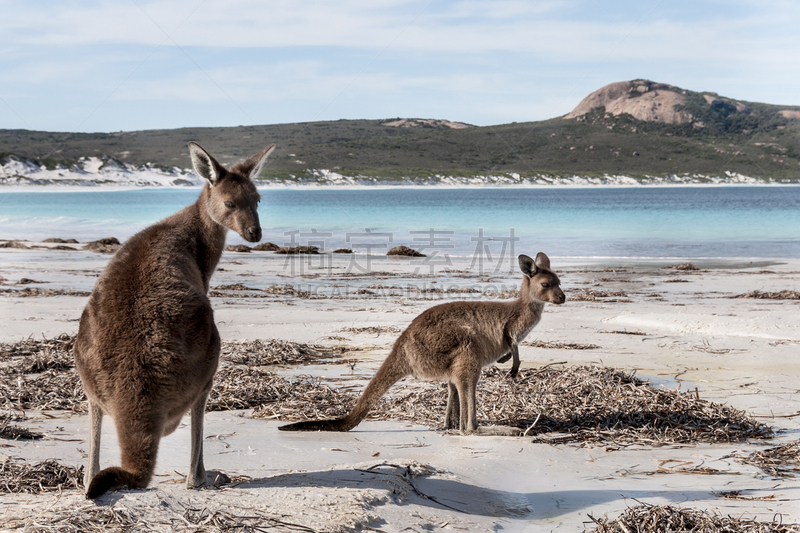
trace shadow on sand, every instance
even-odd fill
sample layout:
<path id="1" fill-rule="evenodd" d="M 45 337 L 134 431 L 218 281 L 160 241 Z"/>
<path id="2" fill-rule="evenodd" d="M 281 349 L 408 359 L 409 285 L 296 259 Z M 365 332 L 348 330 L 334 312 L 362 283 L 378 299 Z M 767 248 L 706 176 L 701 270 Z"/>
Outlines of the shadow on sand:
<path id="1" fill-rule="evenodd" d="M 665 499 L 672 503 L 716 498 L 712 490 L 688 490 L 625 491 L 605 489 L 593 490 L 573 490 L 532 493 L 513 492 L 485 488 L 445 477 L 435 471 L 421 465 L 403 465 L 380 463 L 372 467 L 284 474 L 266 478 L 254 479 L 239 486 L 244 488 L 267 487 L 298 487 L 362 489 L 384 490 L 393 495 L 397 504 L 412 503 L 438 509 L 447 509 L 471 515 L 515 519 L 525 518 L 550 519 L 596 505 L 600 505 L 620 500 L 642 500 L 655 497 Z M 751 494 L 756 497 L 759 491 L 755 490 Z"/>

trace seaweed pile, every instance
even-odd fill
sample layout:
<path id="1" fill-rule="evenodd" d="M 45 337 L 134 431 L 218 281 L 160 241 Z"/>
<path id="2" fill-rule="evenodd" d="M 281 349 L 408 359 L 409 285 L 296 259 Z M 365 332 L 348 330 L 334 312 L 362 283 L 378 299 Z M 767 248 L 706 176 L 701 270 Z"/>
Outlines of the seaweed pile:
<path id="1" fill-rule="evenodd" d="M 610 519 L 589 517 L 597 526 L 588 533 L 662 533 L 677 532 L 712 533 L 800 533 L 800 524 L 784 524 L 779 521 L 762 522 L 740 516 L 735 517 L 725 516 L 701 510 L 681 508 L 668 505 L 664 506 L 641 505 L 627 509 L 620 517 Z"/>
<path id="2" fill-rule="evenodd" d="M 74 467 L 62 465 L 52 458 L 39 463 L 31 464 L 24 460 L 13 458 L 1 458 L 0 463 L 0 492 L 39 494 L 44 492 L 59 491 L 72 488 L 79 489 L 83 487 L 83 467 Z"/>
<path id="3" fill-rule="evenodd" d="M 486 369 L 478 385 L 478 415 L 481 423 L 519 427 L 536 442 L 559 443 L 611 442 L 620 445 L 638 444 L 656 446 L 670 443 L 735 442 L 773 437 L 772 429 L 742 412 L 724 405 L 699 399 L 698 395 L 653 387 L 629 373 L 600 366 L 572 366 L 563 368 L 548 367 L 522 370 L 515 381 L 508 379 L 505 372 L 496 367 Z M 255 417 L 294 420 L 339 417 L 348 412 L 360 393 L 347 386 L 336 388 L 310 377 L 284 378 L 274 374 L 274 365 L 311 363 L 318 364 L 340 363 L 345 360 L 336 357 L 340 349 L 272 339 L 223 344 L 221 363 L 208 404 L 208 410 L 254 409 Z M 0 368 L 0 410 L 17 411 L 32 409 L 57 409 L 81 412 L 86 410 L 85 396 L 69 353 L 75 338 L 63 336 L 40 341 L 27 340 L 15 345 L 0 345 L 0 359 L 13 359 Z M 370 412 L 369 419 L 402 420 L 437 428 L 442 424 L 448 391 L 444 384 L 410 381 L 395 386 Z"/>
<path id="4" fill-rule="evenodd" d="M 639 444 L 655 446 L 674 443 L 705 442 L 740 442 L 750 439 L 765 439 L 774 435 L 770 428 L 739 411 L 724 405 L 698 399 L 696 395 L 652 387 L 632 374 L 598 366 L 575 366 L 571 367 L 521 370 L 515 382 L 506 378 L 505 372 L 495 367 L 485 370 L 478 385 L 478 415 L 481 423 L 519 427 L 536 442 L 559 443 L 611 442 L 623 445 Z M 393 388 L 370 412 L 368 419 L 402 420 L 433 427 L 442 427 L 448 389 L 442 384 L 401 384 Z M 358 395 L 343 389 L 333 389 L 317 380 L 307 380 L 305 389 L 287 390 L 287 397 L 280 402 L 260 406 L 253 416 L 294 420 L 339 417 L 348 413 Z"/>
<path id="5" fill-rule="evenodd" d="M 753 452 L 745 456 L 736 455 L 735 457 L 738 462 L 755 466 L 759 468 L 767 474 L 774 477 L 795 477 L 795 473 L 800 472 L 800 439 L 780 446 Z"/>

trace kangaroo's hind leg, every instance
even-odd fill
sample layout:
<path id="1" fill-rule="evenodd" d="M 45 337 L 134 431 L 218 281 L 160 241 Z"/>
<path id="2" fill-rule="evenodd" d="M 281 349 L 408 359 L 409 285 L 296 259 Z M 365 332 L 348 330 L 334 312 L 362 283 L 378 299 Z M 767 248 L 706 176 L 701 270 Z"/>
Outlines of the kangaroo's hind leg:
<path id="1" fill-rule="evenodd" d="M 88 402 L 90 419 L 90 431 L 89 456 L 86 470 L 84 476 L 84 487 L 88 488 L 92 480 L 100 470 L 99 461 L 102 421 L 104 413 L 98 404 L 90 399 Z"/>
<path id="2" fill-rule="evenodd" d="M 445 429 L 460 429 L 460 405 L 458 389 L 452 381 L 448 383 L 448 398 L 445 419 Z"/>
<path id="3" fill-rule="evenodd" d="M 468 372 L 462 375 L 457 383 L 461 406 L 460 412 L 461 418 L 460 423 L 460 427 L 462 434 L 468 435 L 472 434 L 494 436 L 517 436 L 521 433 L 518 428 L 503 426 L 486 426 L 478 427 L 477 414 L 477 402 L 476 397 L 478 380 L 480 375 L 480 368 L 473 372 Z"/>
<path id="4" fill-rule="evenodd" d="M 477 372 L 465 372 L 458 376 L 455 384 L 459 401 L 459 428 L 462 434 L 472 434 L 476 432 L 478 426 L 477 419 L 477 412 L 475 399 L 478 376 Z"/>
<path id="5" fill-rule="evenodd" d="M 519 370 L 520 364 L 519 348 L 517 344 L 513 343 L 511 346 L 511 355 L 513 356 L 512 367 L 507 375 L 512 379 L 516 378 Z"/>
<path id="6" fill-rule="evenodd" d="M 195 403 L 191 409 L 191 450 L 190 469 L 186 481 L 186 486 L 188 489 L 200 487 L 206 484 L 206 473 L 203 458 L 203 435 L 204 415 L 207 398 L 207 394 L 203 394 Z"/>
<path id="7" fill-rule="evenodd" d="M 191 409 L 191 457 L 190 470 L 186 480 L 186 485 L 187 489 L 191 489 L 206 486 L 218 486 L 230 482 L 230 478 L 225 474 L 219 471 L 206 471 L 203 458 L 203 436 L 204 416 L 207 399 L 210 389 L 209 385 L 209 390 L 204 393 L 196 402 Z"/>

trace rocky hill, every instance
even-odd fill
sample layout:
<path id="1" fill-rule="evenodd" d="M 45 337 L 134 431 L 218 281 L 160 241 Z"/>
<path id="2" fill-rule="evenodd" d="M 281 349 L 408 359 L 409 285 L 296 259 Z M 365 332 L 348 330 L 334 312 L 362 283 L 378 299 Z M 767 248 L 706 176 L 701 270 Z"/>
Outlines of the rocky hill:
<path id="1" fill-rule="evenodd" d="M 378 120 L 354 120 L 222 128 L 189 128 L 110 133 L 61 133 L 20 130 L 0 130 L 0 183 L 32 182 L 39 169 L 47 170 L 51 179 L 85 176 L 84 166 L 101 172 L 107 166 L 119 175 L 144 169 L 149 173 L 142 183 L 193 182 L 182 169 L 190 168 L 187 142 L 198 141 L 228 165 L 274 141 L 278 146 L 261 178 L 281 182 L 324 180 L 323 176 L 342 176 L 345 182 L 380 182 L 384 180 L 423 183 L 452 179 L 482 182 L 580 176 L 604 180 L 604 176 L 626 176 L 640 181 L 656 175 L 660 179 L 685 179 L 694 175 L 710 178 L 741 175 L 769 181 L 800 182 L 800 107 L 746 102 L 708 92 L 697 92 L 645 79 L 613 83 L 587 96 L 570 114 L 550 120 L 479 127 L 449 120 L 414 118 L 397 118 Z"/>
<path id="2" fill-rule="evenodd" d="M 723 97 L 713 92 L 694 92 L 663 83 L 640 79 L 613 83 L 601 88 L 584 98 L 578 106 L 563 118 L 581 120 L 591 113 L 601 108 L 610 116 L 628 115 L 639 121 L 677 125 L 690 124 L 693 128 L 702 129 L 711 126 L 716 130 L 723 130 L 729 133 L 748 133 L 754 128 L 773 129 L 787 125 L 783 119 L 791 121 L 800 119 L 800 112 L 795 108 L 755 104 Z"/>
<path id="3" fill-rule="evenodd" d="M 572 112 L 564 117 L 568 119 L 580 118 L 600 107 L 604 108 L 606 113 L 616 116 L 627 114 L 638 120 L 649 122 L 660 122 L 668 124 L 681 124 L 692 122 L 693 116 L 684 109 L 687 99 L 687 92 L 671 85 L 655 83 L 644 80 L 637 80 L 612 83 L 588 95 Z"/>

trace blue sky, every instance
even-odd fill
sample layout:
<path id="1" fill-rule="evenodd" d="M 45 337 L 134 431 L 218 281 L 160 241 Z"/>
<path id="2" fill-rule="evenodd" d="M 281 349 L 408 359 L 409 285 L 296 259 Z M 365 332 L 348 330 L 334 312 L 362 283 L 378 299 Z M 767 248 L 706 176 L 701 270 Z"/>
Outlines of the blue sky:
<path id="1" fill-rule="evenodd" d="M 643 78 L 744 100 L 800 106 L 800 3 L 791 1 L 758 2 L 754 0 L 528 1 L 361 0 L 315 1 L 184 0 L 186 1 L 0 1 L 0 128 L 91 132 L 203 126 L 229 126 L 365 118 L 413 117 L 446 119 L 484 125 L 547 119 L 567 113 L 586 95 L 609 82 Z"/>

